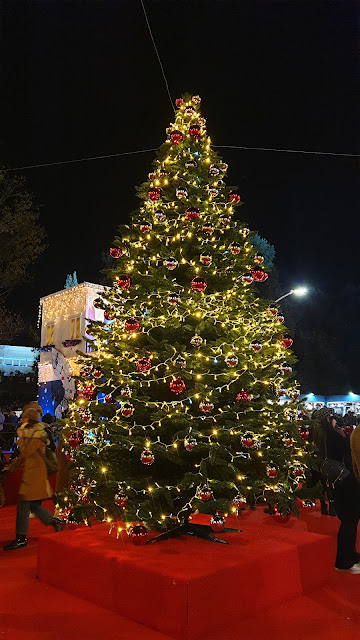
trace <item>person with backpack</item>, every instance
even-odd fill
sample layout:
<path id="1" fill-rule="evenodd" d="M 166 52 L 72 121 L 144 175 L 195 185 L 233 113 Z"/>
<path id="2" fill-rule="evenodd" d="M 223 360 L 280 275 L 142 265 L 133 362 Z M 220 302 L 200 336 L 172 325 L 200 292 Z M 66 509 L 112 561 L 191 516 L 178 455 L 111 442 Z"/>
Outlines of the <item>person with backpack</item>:
<path id="1" fill-rule="evenodd" d="M 353 574 L 360 574 L 360 555 L 356 549 L 357 528 L 360 515 L 360 485 L 356 480 L 352 469 L 349 439 L 343 430 L 337 426 L 337 421 L 334 414 L 320 416 L 318 429 L 323 430 L 324 458 L 320 463 L 320 471 L 326 484 L 331 488 L 337 515 L 340 521 L 337 539 L 337 551 L 335 563 L 335 570 Z"/>
<path id="2" fill-rule="evenodd" d="M 64 526 L 63 520 L 55 517 L 46 509 L 41 504 L 44 499 L 50 498 L 52 493 L 48 480 L 48 474 L 45 459 L 46 446 L 48 442 L 44 427 L 40 422 L 40 412 L 33 405 L 24 409 L 20 419 L 21 425 L 17 431 L 20 456 L 4 468 L 5 474 L 21 466 L 22 468 L 22 477 L 18 496 L 16 522 L 16 532 L 15 539 L 3 547 L 5 551 L 15 550 L 27 546 L 27 537 L 30 513 L 34 514 L 45 525 L 52 525 L 55 531 L 61 531 Z"/>

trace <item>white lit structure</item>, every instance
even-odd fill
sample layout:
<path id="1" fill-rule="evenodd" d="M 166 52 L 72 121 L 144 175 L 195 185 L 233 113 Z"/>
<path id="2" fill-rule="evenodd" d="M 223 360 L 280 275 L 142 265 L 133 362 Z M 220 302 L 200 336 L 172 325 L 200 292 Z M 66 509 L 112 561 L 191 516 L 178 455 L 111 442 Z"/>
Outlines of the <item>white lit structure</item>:
<path id="1" fill-rule="evenodd" d="M 104 321 L 104 311 L 94 306 L 94 299 L 99 298 L 106 289 L 104 286 L 86 282 L 74 286 L 44 297 L 40 299 L 41 323 L 41 340 L 39 370 L 39 401 L 44 413 L 48 412 L 59 417 L 68 405 L 68 400 L 74 396 L 75 390 L 75 384 L 72 376 L 78 372 L 78 358 L 77 351 L 85 352 L 89 351 L 89 347 L 85 340 L 87 320 Z"/>

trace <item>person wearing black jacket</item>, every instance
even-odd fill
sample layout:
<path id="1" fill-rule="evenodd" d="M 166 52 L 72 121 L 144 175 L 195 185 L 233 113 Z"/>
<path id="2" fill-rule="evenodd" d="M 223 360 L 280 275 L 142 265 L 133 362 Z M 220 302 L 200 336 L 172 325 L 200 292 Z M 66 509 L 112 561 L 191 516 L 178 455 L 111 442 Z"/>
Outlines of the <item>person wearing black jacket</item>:
<path id="1" fill-rule="evenodd" d="M 337 461 L 347 467 L 351 474 L 340 484 L 333 489 L 333 494 L 336 512 L 340 521 L 340 525 L 337 538 L 337 553 L 335 563 L 335 570 L 356 574 L 360 574 L 360 555 L 356 550 L 357 527 L 360 515 L 360 488 L 355 478 L 352 470 L 350 446 L 349 439 L 343 430 L 337 427 L 335 416 L 331 415 L 321 419 L 320 426 L 324 432 L 327 458 Z"/>

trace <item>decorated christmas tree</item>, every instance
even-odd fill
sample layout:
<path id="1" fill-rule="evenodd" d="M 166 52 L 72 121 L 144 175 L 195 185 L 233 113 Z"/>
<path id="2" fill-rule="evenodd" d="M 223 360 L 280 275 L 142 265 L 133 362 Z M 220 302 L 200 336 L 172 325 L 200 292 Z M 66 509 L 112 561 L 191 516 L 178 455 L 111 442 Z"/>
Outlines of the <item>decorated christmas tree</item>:
<path id="1" fill-rule="evenodd" d="M 139 188 L 140 208 L 132 214 L 130 225 L 122 225 L 110 253 L 113 259 L 112 286 L 97 303 L 104 311 L 105 322 L 89 322 L 87 335 L 92 351 L 83 358 L 77 382 L 78 391 L 64 429 L 65 449 L 75 463 L 71 487 L 59 496 L 59 504 L 73 521 L 87 521 L 94 515 L 101 520 L 139 521 L 149 528 L 162 529 L 173 526 L 186 513 L 197 511 L 213 514 L 232 514 L 261 502 L 283 514 L 295 509 L 296 492 L 305 475 L 309 457 L 306 453 L 308 430 L 299 426 L 296 400 L 300 394 L 292 377 L 293 354 L 289 351 L 292 341 L 285 331 L 279 306 L 258 297 L 257 289 L 268 276 L 262 267 L 263 259 L 251 244 L 252 231 L 234 215 L 241 197 L 224 183 L 228 167 L 211 146 L 200 110 L 200 96 L 186 96 L 176 101 L 177 113 L 145 183 Z"/>

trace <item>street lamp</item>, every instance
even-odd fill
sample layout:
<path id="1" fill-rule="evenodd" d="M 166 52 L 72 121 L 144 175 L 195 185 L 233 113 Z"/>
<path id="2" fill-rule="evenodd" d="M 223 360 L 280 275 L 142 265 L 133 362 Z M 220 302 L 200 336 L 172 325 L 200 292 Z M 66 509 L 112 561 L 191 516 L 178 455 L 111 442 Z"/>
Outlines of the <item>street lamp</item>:
<path id="1" fill-rule="evenodd" d="M 282 296 L 276 300 L 275 299 L 275 303 L 276 303 L 288 296 L 293 294 L 300 297 L 306 295 L 308 291 L 309 290 L 305 287 L 298 287 L 298 288 L 290 290 L 290 291 Z"/>

